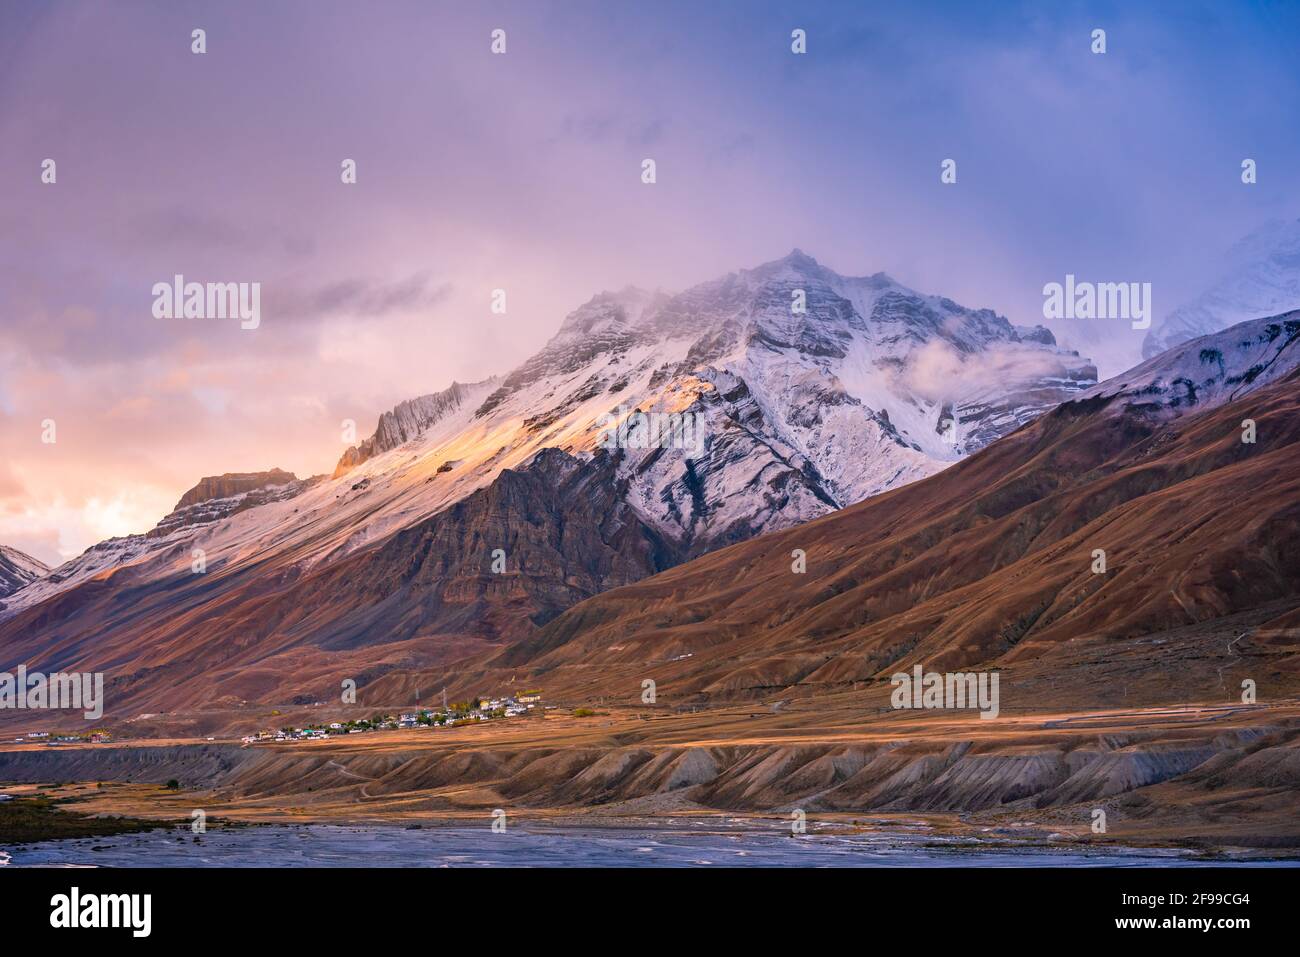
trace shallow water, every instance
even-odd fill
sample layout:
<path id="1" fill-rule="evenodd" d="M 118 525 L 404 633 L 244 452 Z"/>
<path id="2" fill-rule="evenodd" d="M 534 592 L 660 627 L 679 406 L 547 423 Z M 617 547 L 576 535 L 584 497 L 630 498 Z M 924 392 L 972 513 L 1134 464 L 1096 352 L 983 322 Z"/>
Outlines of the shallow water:
<path id="1" fill-rule="evenodd" d="M 486 827 L 446 826 L 411 829 L 391 826 L 281 825 L 212 829 L 196 839 L 187 828 L 101 838 L 53 841 L 0 849 L 0 863 L 7 857 L 9 866 L 112 866 L 247 867 L 342 866 L 429 867 L 608 866 L 631 867 L 740 866 L 854 867 L 859 866 L 1188 866 L 1248 863 L 1253 866 L 1279 866 L 1297 861 L 1234 861 L 1177 851 L 1112 848 L 1011 847 L 975 839 L 937 841 L 932 835 L 891 831 L 860 833 L 829 829 L 793 837 L 788 830 L 734 823 L 724 826 L 685 821 L 643 826 L 575 827 L 517 824 L 498 834 Z"/>

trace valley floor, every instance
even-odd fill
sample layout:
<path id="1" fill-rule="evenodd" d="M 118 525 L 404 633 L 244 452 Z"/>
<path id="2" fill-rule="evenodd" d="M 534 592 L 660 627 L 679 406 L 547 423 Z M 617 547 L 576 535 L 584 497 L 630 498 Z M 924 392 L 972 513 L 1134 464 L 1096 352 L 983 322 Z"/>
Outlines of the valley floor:
<path id="1" fill-rule="evenodd" d="M 180 739 L 51 748 L 15 743 L 0 751 L 0 783 L 0 792 L 74 798 L 65 808 L 79 812 L 187 822 L 201 808 L 212 823 L 490 825 L 494 810 L 504 810 L 510 821 L 598 827 L 659 820 L 723 821 L 740 815 L 787 827 L 800 810 L 812 828 L 836 824 L 864 830 L 921 827 L 938 838 L 971 836 L 1034 844 L 1109 844 L 1300 857 L 1300 699 L 1249 706 L 1216 704 L 1010 714 L 985 722 L 974 712 L 900 712 L 830 699 L 676 713 L 617 707 L 584 718 L 557 711 L 479 726 L 357 735 L 323 741 L 241 746 L 237 741 Z M 162 787 L 174 778 L 180 790 Z"/>

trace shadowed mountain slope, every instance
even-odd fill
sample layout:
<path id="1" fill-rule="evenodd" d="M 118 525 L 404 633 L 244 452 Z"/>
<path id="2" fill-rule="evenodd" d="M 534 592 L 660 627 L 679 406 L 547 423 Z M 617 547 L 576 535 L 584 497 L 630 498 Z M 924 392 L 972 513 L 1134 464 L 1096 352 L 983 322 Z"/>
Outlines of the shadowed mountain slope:
<path id="1" fill-rule="evenodd" d="M 637 584 L 607 592 L 570 609 L 529 639 L 447 677 L 486 688 L 512 677 L 576 695 L 623 694 L 648 677 L 682 695 L 741 696 L 840 690 L 854 682 L 878 681 L 915 664 L 941 671 L 1053 657 L 1080 640 L 1118 641 L 1215 619 L 1274 603 L 1300 602 L 1300 313 L 1240 325 L 1182 346 L 1088 392 L 942 473 L 812 522 L 709 554 Z M 1300 647 L 1300 632 L 1283 620 L 1256 630 L 1255 642 Z M 1275 685 L 1297 685 L 1295 655 Z M 1087 664 L 1075 663 L 1071 680 L 1086 681 Z M 1255 442 L 1242 441 L 1247 418 L 1254 423 Z M 1100 549 L 1105 554 L 1105 572 L 1094 572 Z M 802 552 L 807 573 L 791 570 Z"/>

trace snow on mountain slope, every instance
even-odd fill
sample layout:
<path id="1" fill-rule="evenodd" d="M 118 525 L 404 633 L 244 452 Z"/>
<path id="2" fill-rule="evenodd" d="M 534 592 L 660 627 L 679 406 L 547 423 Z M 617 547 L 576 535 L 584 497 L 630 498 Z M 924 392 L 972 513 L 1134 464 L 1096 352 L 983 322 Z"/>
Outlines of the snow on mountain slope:
<path id="1" fill-rule="evenodd" d="M 155 580 L 189 570 L 193 549 L 202 549 L 209 574 L 252 561 L 281 575 L 298 575 L 351 554 L 442 511 L 497 480 L 505 469 L 526 470 L 544 449 L 556 449 L 587 463 L 601 450 L 613 419 L 626 424 L 635 411 L 698 415 L 703 440 L 699 449 L 625 447 L 612 449 L 614 481 L 639 520 L 687 556 L 801 522 L 933 473 L 1096 382 L 1095 368 L 1076 354 L 1059 349 L 1047 329 L 1017 327 L 988 309 L 970 310 L 942 297 L 919 295 L 882 274 L 843 278 L 797 250 L 782 259 L 671 295 L 634 289 L 600 294 L 570 314 L 545 348 L 504 378 L 460 385 L 403 403 L 381 416 L 374 435 L 343 454 L 331 478 L 288 485 L 251 507 L 241 501 L 203 507 L 203 519 L 174 512 L 152 533 L 103 542 L 10 599 L 0 618 L 88 579 Z"/>
<path id="2" fill-rule="evenodd" d="M 476 395 L 485 387 L 495 383 L 497 379 L 493 378 L 483 382 L 466 385 L 454 382 L 448 389 L 400 403 L 393 410 L 383 413 L 374 434 L 358 446 L 349 448 L 340 459 L 333 476 L 337 478 L 356 466 L 419 436 L 435 424 L 461 407 L 468 397 Z"/>
<path id="3" fill-rule="evenodd" d="M 179 545 L 195 540 L 199 530 L 249 509 L 295 497 L 318 482 L 320 477 L 301 481 L 291 474 L 275 469 L 267 473 L 231 474 L 206 478 L 183 496 L 173 511 L 164 517 L 147 533 L 112 538 L 96 544 L 75 558 L 51 570 L 46 570 L 8 593 L 8 601 L 0 600 L 0 617 L 41 601 L 75 585 L 165 554 L 179 554 Z M 193 559 L 191 552 L 185 552 L 185 565 Z M 0 599 L 7 594 L 0 590 Z"/>
<path id="4" fill-rule="evenodd" d="M 1300 365 L 1300 309 L 1280 315 L 1240 323 L 1228 329 L 1187 341 L 1079 395 L 1080 401 L 1100 397 L 1120 397 L 1122 405 L 1168 419 L 1193 411 L 1202 411 L 1222 405 L 1281 378 Z"/>
<path id="5" fill-rule="evenodd" d="M 505 380 L 477 413 L 484 421 L 517 417 L 547 445 L 585 454 L 597 447 L 601 414 L 643 412 L 691 413 L 703 416 L 705 442 L 699 455 L 661 449 L 623 449 L 618 474 L 630 484 L 638 509 L 653 526 L 695 552 L 806 520 L 932 473 L 1095 382 L 1095 371 L 1087 361 L 1058 349 L 1047 329 L 1021 330 L 989 310 L 971 311 L 941 297 L 920 296 L 881 274 L 864 278 L 843 278 L 797 250 L 781 260 L 735 273 L 671 297 L 631 289 L 596 297 L 570 316 L 548 347 Z M 791 308 L 801 292 L 806 311 Z"/>
<path id="6" fill-rule="evenodd" d="M 48 567 L 38 560 L 16 549 L 6 546 L 0 545 L 0 600 L 44 575 L 48 572 Z"/>
<path id="7" fill-rule="evenodd" d="M 1236 244 L 1229 253 L 1223 271 L 1211 286 L 1191 301 L 1175 309 L 1148 333 L 1143 342 L 1143 358 L 1151 358 L 1182 342 L 1221 330 L 1244 320 L 1279 314 L 1300 308 L 1300 219 L 1291 222 L 1273 221 Z"/>

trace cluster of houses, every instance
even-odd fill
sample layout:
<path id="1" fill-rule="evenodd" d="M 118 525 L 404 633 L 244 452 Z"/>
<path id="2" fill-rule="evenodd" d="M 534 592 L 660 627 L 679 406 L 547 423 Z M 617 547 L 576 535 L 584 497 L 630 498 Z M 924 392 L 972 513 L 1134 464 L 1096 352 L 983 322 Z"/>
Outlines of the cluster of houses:
<path id="1" fill-rule="evenodd" d="M 397 714 L 377 715 L 369 719 L 315 725 L 299 728 L 286 727 L 275 731 L 263 731 L 242 737 L 243 744 L 323 739 L 333 735 L 364 733 L 374 731 L 421 728 L 447 727 L 498 718 L 518 717 L 535 708 L 541 701 L 541 691 L 526 691 L 514 696 L 502 698 L 479 698 L 445 707 L 439 710 L 423 709 L 401 712 Z"/>
<path id="2" fill-rule="evenodd" d="M 97 729 L 82 733 L 60 733 L 52 734 L 46 731 L 29 732 L 25 737 L 18 737 L 13 739 L 15 743 L 43 743 L 50 746 L 79 743 L 109 743 L 112 739 L 112 733 L 105 729 Z"/>

